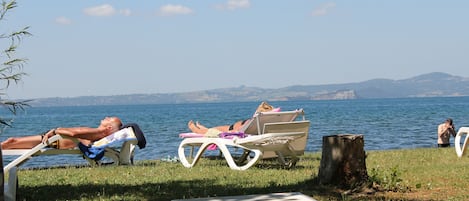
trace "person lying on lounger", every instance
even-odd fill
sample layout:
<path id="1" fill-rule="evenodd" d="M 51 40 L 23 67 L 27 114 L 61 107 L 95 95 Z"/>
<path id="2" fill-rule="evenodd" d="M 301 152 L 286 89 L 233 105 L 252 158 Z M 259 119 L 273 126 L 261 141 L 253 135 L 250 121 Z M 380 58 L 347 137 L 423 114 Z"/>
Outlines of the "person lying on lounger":
<path id="1" fill-rule="evenodd" d="M 54 135 L 58 134 L 74 138 L 77 138 L 78 141 L 87 146 L 93 142 L 101 139 L 119 130 L 122 125 L 121 120 L 117 117 L 105 117 L 97 128 L 85 127 L 80 127 L 58 128 L 52 129 L 40 135 L 27 136 L 21 137 L 15 137 L 9 138 L 1 143 L 2 149 L 29 149 L 34 147 L 42 142 L 47 142 L 48 139 Z M 77 143 L 70 139 L 62 139 L 57 141 L 50 145 L 51 148 L 62 149 L 68 149 L 76 147 Z"/>
<path id="2" fill-rule="evenodd" d="M 217 126 L 210 128 L 209 128 L 203 125 L 198 122 L 194 122 L 192 119 L 188 123 L 188 128 L 194 133 L 210 135 L 216 135 L 223 132 L 238 132 L 241 127 L 252 118 L 248 118 L 250 119 L 241 120 L 234 123 L 230 125 L 225 125 Z M 256 113 L 261 112 L 266 112 L 271 111 L 275 108 L 266 102 L 262 102 L 258 107 L 256 111 Z"/>

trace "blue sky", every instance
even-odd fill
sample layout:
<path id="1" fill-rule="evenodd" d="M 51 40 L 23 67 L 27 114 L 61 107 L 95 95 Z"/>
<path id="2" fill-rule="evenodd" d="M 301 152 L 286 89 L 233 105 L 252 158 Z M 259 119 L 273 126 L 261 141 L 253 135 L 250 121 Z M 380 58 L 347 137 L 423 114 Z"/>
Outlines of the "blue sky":
<path id="1" fill-rule="evenodd" d="M 277 88 L 295 85 L 313 85 L 358 82 L 376 78 L 403 79 L 431 72 L 444 72 L 469 78 L 469 1 L 401 1 L 327 1 L 307 0 L 285 1 L 236 0 L 124 1 L 69 1 L 47 0 L 43 1 L 18 1 L 18 7 L 12 10 L 1 24 L 1 34 L 29 25 L 33 36 L 24 39 L 18 50 L 18 56 L 29 59 L 23 70 L 28 74 L 19 85 L 13 85 L 6 91 L 9 99 L 24 98 L 65 97 L 146 93 L 162 93 L 185 92 L 219 88 L 245 86 L 268 88 Z"/>

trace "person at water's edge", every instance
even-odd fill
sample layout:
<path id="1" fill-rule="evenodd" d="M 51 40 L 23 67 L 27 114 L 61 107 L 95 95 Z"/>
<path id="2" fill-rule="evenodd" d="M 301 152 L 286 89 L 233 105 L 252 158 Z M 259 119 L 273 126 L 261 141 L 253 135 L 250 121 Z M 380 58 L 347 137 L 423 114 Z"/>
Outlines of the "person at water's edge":
<path id="1" fill-rule="evenodd" d="M 449 147 L 450 145 L 450 138 L 451 136 L 455 137 L 456 135 L 455 127 L 454 126 L 453 121 L 451 118 L 447 118 L 444 123 L 440 124 L 438 127 L 438 147 Z"/>

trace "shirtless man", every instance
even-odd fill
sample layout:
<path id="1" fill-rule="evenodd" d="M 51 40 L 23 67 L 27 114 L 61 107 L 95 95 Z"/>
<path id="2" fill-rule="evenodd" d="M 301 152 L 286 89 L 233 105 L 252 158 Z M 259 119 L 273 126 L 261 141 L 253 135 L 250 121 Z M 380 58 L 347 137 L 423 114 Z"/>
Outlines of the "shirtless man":
<path id="1" fill-rule="evenodd" d="M 453 122 L 451 118 L 448 118 L 446 121 L 438 126 L 438 147 L 449 147 L 450 145 L 450 138 L 451 134 L 454 138 L 456 136 L 456 132 L 454 127 Z"/>
<path id="2" fill-rule="evenodd" d="M 76 139 L 85 145 L 89 145 L 91 143 L 107 136 L 119 130 L 122 125 L 121 120 L 117 117 L 105 117 L 97 128 L 85 127 L 80 127 L 60 128 L 52 129 L 45 133 L 41 135 L 37 135 L 20 137 L 15 137 L 9 138 L 3 142 L 1 144 L 2 149 L 29 149 L 34 147 L 42 142 L 47 142 L 48 139 L 54 135 L 58 134 Z M 60 149 L 67 149 L 76 147 L 77 145 L 73 140 L 69 139 L 62 139 L 55 143 L 51 144 L 50 147 Z"/>

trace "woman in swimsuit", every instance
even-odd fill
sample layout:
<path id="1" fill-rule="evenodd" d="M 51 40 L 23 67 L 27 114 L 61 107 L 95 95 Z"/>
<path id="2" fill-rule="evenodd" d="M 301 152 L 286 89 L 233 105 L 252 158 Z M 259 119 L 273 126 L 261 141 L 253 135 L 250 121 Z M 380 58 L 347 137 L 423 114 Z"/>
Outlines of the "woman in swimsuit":
<path id="1" fill-rule="evenodd" d="M 215 130 L 220 133 L 225 132 L 238 132 L 241 127 L 247 122 L 252 119 L 251 118 L 243 120 L 239 121 L 238 121 L 233 124 L 229 125 L 223 125 L 210 128 L 208 128 L 198 122 L 195 122 L 191 120 L 188 123 L 188 128 L 194 133 L 202 134 L 206 134 L 208 130 Z M 266 102 L 262 102 L 258 107 L 256 110 L 256 113 L 261 112 L 263 112 L 272 111 L 274 108 Z"/>
<path id="2" fill-rule="evenodd" d="M 223 132 L 237 132 L 249 119 L 245 119 L 247 120 L 238 121 L 231 125 L 227 125 L 217 126 L 212 128 L 208 128 L 198 122 L 195 122 L 195 123 L 191 120 L 189 121 L 188 126 L 189 128 L 193 133 L 204 134 L 210 129 L 215 129 L 219 131 L 220 133 Z"/>

